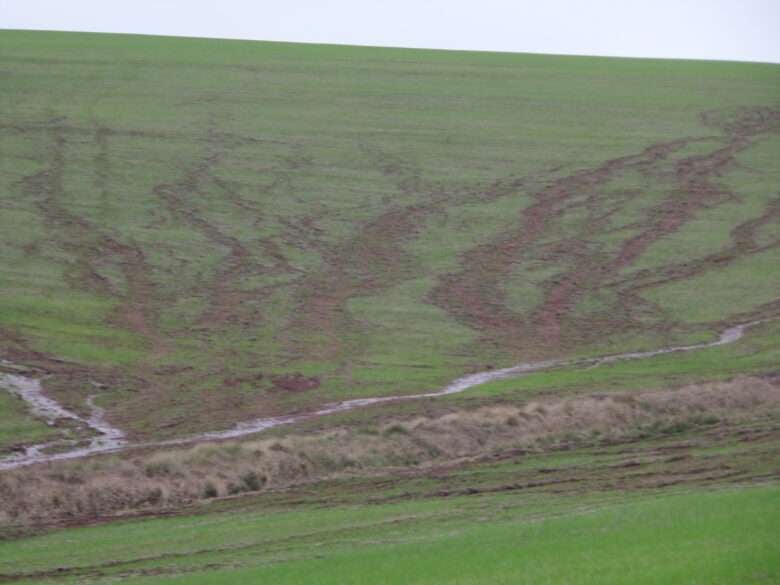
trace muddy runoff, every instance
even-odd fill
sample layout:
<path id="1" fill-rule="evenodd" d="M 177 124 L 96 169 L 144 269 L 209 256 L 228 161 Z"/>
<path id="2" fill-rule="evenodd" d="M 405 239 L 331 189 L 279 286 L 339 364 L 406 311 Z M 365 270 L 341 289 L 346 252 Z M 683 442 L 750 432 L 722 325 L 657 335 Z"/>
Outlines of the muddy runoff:
<path id="1" fill-rule="evenodd" d="M 760 320 L 726 328 L 715 341 L 697 344 L 667 347 L 643 352 L 633 352 L 581 359 L 553 359 L 544 361 L 523 363 L 508 368 L 485 371 L 460 377 L 439 390 L 418 394 L 355 399 L 332 403 L 308 413 L 262 418 L 240 422 L 230 429 L 206 432 L 164 441 L 132 443 L 126 440 L 123 431 L 111 425 L 106 419 L 103 410 L 96 406 L 94 394 L 87 400 L 92 412 L 87 419 L 65 408 L 44 394 L 39 380 L 17 373 L 0 373 L 0 387 L 25 401 L 32 415 L 54 426 L 59 419 L 71 419 L 96 435 L 85 443 L 79 444 L 75 441 L 57 441 L 27 446 L 19 453 L 0 459 L 0 471 L 42 463 L 80 458 L 101 453 L 114 453 L 137 447 L 160 447 L 236 438 L 257 433 L 272 428 L 378 404 L 433 398 L 459 393 L 485 383 L 558 367 L 594 367 L 613 362 L 648 358 L 665 354 L 710 348 L 735 342 L 743 337 L 747 329 L 767 320 Z M 8 369 L 22 370 L 6 362 L 1 362 Z"/>
<path id="2" fill-rule="evenodd" d="M 0 387 L 25 401 L 30 412 L 35 417 L 43 420 L 50 426 L 56 426 L 59 420 L 70 420 L 96 434 L 86 441 L 63 440 L 25 446 L 22 451 L 0 460 L 0 469 L 9 469 L 38 462 L 76 458 L 107 451 L 115 451 L 127 445 L 124 432 L 107 422 L 104 411 L 94 403 L 95 396 L 90 396 L 87 401 L 91 414 L 86 418 L 72 412 L 44 394 L 40 380 L 20 374 L 0 373 Z M 13 365 L 6 362 L 1 363 L 7 368 Z M 49 452 L 56 449 L 60 452 Z"/>

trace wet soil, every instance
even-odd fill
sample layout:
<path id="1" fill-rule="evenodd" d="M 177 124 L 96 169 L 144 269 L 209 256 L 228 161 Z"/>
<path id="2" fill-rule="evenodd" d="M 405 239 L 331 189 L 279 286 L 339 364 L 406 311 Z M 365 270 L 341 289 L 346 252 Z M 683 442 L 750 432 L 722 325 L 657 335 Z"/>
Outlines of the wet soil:
<path id="1" fill-rule="evenodd" d="M 206 432 L 164 441 L 133 443 L 125 441 L 123 431 L 112 426 L 105 420 L 103 411 L 90 402 L 92 414 L 87 420 L 68 411 L 43 394 L 38 380 L 14 374 L 0 374 L 0 387 L 4 387 L 27 402 L 33 414 L 54 420 L 58 418 L 68 418 L 79 421 L 98 433 L 89 445 L 52 453 L 43 452 L 54 444 L 28 446 L 23 453 L 18 453 L 0 460 L 0 469 L 12 469 L 45 462 L 74 459 L 101 453 L 116 452 L 135 447 L 154 447 L 189 444 L 206 441 L 236 438 L 260 432 L 272 428 L 377 404 L 434 398 L 462 392 L 479 385 L 492 381 L 563 366 L 576 367 L 596 367 L 603 364 L 626 360 L 641 359 L 669 353 L 692 351 L 733 343 L 742 338 L 746 329 L 762 322 L 758 321 L 734 326 L 724 330 L 715 341 L 693 345 L 669 347 L 643 352 L 634 352 L 582 359 L 557 359 L 538 362 L 523 363 L 509 368 L 489 370 L 461 377 L 439 390 L 427 393 L 347 400 L 326 405 L 312 412 L 244 421 L 227 430 Z M 296 380 L 308 380 L 300 375 Z"/>
<path id="2" fill-rule="evenodd" d="M 732 112 L 709 112 L 702 115 L 704 123 L 723 132 L 721 137 L 686 138 L 650 145 L 640 153 L 610 160 L 592 169 L 584 169 L 559 179 L 533 195 L 534 202 L 520 213 L 517 225 L 488 243 L 476 247 L 462 256 L 460 270 L 441 277 L 430 296 L 432 302 L 511 353 L 548 353 L 632 328 L 635 307 L 643 309 L 645 304 L 638 294 L 641 290 L 691 276 L 780 244 L 780 238 L 762 246 L 756 246 L 750 234 L 776 215 L 776 203 L 772 204 L 763 215 L 735 228 L 733 246 L 712 256 L 660 269 L 661 274 L 644 271 L 626 278 L 621 273 L 633 264 L 654 242 L 677 231 L 694 217 L 697 211 L 735 200 L 738 196 L 718 179 L 735 163 L 736 155 L 753 145 L 761 136 L 777 131 L 780 126 L 780 110 L 769 108 L 746 108 Z M 637 224 L 639 231 L 628 236 L 610 254 L 590 240 L 604 231 L 610 217 L 643 192 L 628 193 L 624 200 L 606 210 L 595 203 L 602 199 L 600 192 L 611 181 L 629 172 L 642 174 L 652 181 L 662 176 L 674 184 L 667 197 L 646 212 L 647 218 Z M 503 285 L 517 266 L 528 262 L 545 247 L 546 264 L 553 262 L 563 267 L 562 272 L 545 283 L 544 297 L 539 306 L 526 314 L 509 310 Z M 576 303 L 591 291 L 617 289 L 618 304 L 587 322 L 578 321 L 563 334 L 564 323 L 576 321 L 571 314 Z M 565 212 L 578 204 L 584 197 L 589 216 L 577 233 L 567 233 L 553 247 L 541 241 L 553 230 Z M 711 143 L 714 139 L 722 144 L 709 153 L 675 159 L 677 153 L 696 142 Z M 530 348 L 528 340 L 532 340 L 536 348 Z"/>

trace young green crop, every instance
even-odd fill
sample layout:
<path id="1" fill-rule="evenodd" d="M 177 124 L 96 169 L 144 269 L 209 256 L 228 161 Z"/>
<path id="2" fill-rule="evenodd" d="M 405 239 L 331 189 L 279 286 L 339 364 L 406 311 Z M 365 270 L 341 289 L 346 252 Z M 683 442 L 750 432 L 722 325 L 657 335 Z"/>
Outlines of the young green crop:
<path id="1" fill-rule="evenodd" d="M 88 576 L 91 583 L 153 584 L 162 583 L 214 584 L 248 582 L 290 584 L 451 584 L 542 583 L 576 585 L 631 583 L 646 585 L 665 583 L 691 584 L 705 582 L 722 585 L 772 582 L 780 577 L 780 550 L 776 544 L 779 488 L 772 486 L 665 495 L 636 495 L 610 502 L 588 499 L 533 499 L 499 495 L 372 506 L 213 514 L 186 518 L 144 520 L 61 531 L 49 535 L 0 544 L 3 575 L 19 574 L 21 583 L 76 583 Z"/>
<path id="2" fill-rule="evenodd" d="M 238 419 L 309 408 L 336 399 L 434 390 L 466 372 L 548 357 L 597 353 L 598 348 L 655 347 L 713 334 L 727 323 L 774 315 L 777 295 L 777 220 L 779 67 L 766 64 L 644 60 L 432 51 L 49 32 L 0 31 L 0 318 L 0 355 L 45 366 L 70 361 L 80 374 L 49 384 L 57 396 L 84 405 L 87 375 L 109 381 L 102 402 L 122 428 L 146 436 L 172 436 L 230 426 Z M 273 381 L 298 374 L 316 379 L 316 389 L 290 393 Z M 690 367 L 705 378 L 710 360 Z"/>

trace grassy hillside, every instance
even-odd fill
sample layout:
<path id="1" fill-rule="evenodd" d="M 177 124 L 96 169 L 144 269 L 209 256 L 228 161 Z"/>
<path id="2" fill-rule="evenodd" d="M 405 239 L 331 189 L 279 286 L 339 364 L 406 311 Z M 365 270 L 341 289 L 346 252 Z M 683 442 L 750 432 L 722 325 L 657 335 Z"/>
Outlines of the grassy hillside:
<path id="1" fill-rule="evenodd" d="M 46 382 L 48 390 L 78 411 L 97 382 L 112 420 L 136 436 L 172 435 L 228 426 L 240 418 L 285 412 L 340 398 L 431 390 L 465 372 L 539 357 L 605 353 L 706 339 L 724 324 L 780 314 L 780 67 L 773 65 L 446 52 L 0 30 L 0 358 L 58 373 Z M 777 327 L 752 357 L 753 370 L 770 370 L 777 350 Z M 691 356 L 662 375 L 705 377 L 712 362 Z"/>

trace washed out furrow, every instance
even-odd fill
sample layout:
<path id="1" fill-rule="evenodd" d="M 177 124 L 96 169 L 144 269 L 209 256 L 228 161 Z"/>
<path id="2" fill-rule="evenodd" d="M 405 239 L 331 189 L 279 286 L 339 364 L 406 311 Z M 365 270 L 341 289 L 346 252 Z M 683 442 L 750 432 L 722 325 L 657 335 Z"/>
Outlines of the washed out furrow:
<path id="1" fill-rule="evenodd" d="M 82 288 L 82 282 L 90 282 L 98 294 L 118 297 L 121 301 L 115 312 L 115 319 L 124 327 L 145 339 L 154 354 L 160 355 L 168 352 L 168 345 L 156 326 L 157 316 L 150 301 L 154 293 L 154 286 L 149 277 L 150 268 L 140 247 L 120 241 L 92 223 L 68 210 L 63 203 L 67 142 L 66 134 L 55 126 L 49 129 L 49 144 L 46 150 L 46 168 L 22 180 L 22 189 L 31 199 L 39 201 L 38 209 L 55 233 L 65 237 L 64 246 L 75 254 L 80 268 L 80 276 L 75 279 L 74 288 Z M 115 257 L 126 282 L 126 292 L 117 291 L 110 282 L 96 270 L 96 263 L 107 252 Z"/>

